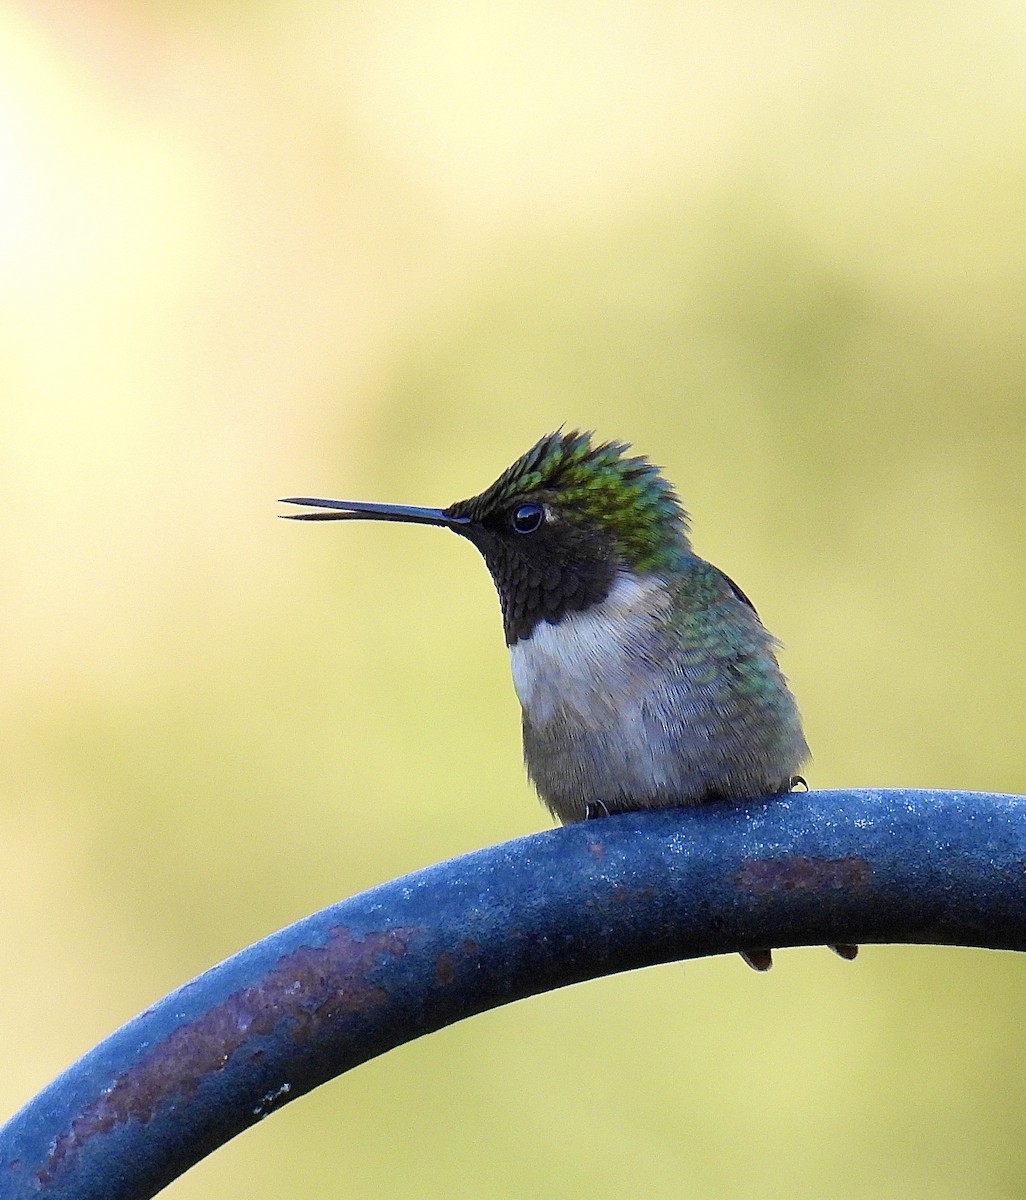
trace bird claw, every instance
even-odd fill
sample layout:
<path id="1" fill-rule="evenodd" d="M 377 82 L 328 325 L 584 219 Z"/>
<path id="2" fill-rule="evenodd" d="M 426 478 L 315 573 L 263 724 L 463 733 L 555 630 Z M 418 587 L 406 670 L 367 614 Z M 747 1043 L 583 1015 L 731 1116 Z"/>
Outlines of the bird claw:
<path id="1" fill-rule="evenodd" d="M 858 954 L 859 950 L 859 946 L 855 944 L 832 944 L 829 948 L 842 958 L 848 961 L 854 960 Z"/>
<path id="2" fill-rule="evenodd" d="M 758 949 L 740 951 L 741 956 L 750 967 L 760 973 L 770 970 L 773 964 L 771 949 Z M 828 947 L 842 958 L 848 961 L 855 959 L 858 954 L 859 948 L 856 944 L 833 944 Z"/>

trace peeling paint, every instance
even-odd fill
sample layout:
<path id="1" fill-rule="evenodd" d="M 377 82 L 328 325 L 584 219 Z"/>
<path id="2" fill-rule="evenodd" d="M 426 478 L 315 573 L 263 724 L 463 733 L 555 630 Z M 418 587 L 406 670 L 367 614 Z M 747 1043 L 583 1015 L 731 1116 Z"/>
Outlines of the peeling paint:
<path id="1" fill-rule="evenodd" d="M 270 1114 L 272 1108 L 279 1106 L 278 1102 L 283 1097 L 287 1097 L 293 1088 L 290 1083 L 286 1082 L 281 1084 L 278 1088 L 266 1093 L 252 1110 L 254 1116 L 262 1118 Z"/>
<path id="2" fill-rule="evenodd" d="M 755 860 L 745 863 L 737 877 L 739 886 L 761 896 L 769 896 L 778 892 L 813 891 L 828 889 L 867 887 L 871 881 L 873 872 L 869 863 L 862 857 L 851 857 L 835 859 L 821 859 L 809 857 L 790 857 Z"/>
<path id="3" fill-rule="evenodd" d="M 456 961 L 453 955 L 447 952 L 443 952 L 437 957 L 435 975 L 438 985 L 446 986 L 452 983 L 456 976 Z"/>
<path id="4" fill-rule="evenodd" d="M 387 992 L 367 978 L 385 957 L 402 957 L 416 929 L 401 928 L 355 936 L 346 925 L 332 929 L 324 946 L 304 946 L 282 958 L 259 982 L 234 994 L 193 1021 L 176 1029 L 132 1067 L 121 1075 L 54 1140 L 49 1155 L 35 1176 L 43 1187 L 52 1183 L 64 1162 L 97 1134 L 106 1133 L 133 1119 L 147 1125 L 165 1102 L 192 1096 L 208 1075 L 221 1070 L 249 1039 L 271 1034 L 281 1021 L 293 1021 L 292 1039 L 301 1043 L 317 1036 L 325 1025 L 347 1015 L 365 1012 L 387 999 Z M 286 1095 L 290 1085 L 284 1083 L 272 1097 Z"/>

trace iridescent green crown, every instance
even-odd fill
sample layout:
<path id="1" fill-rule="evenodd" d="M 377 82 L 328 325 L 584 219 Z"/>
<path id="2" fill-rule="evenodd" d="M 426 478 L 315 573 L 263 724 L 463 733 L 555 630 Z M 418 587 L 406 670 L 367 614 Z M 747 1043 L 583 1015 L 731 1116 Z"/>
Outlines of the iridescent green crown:
<path id="1" fill-rule="evenodd" d="M 590 432 L 555 432 L 543 438 L 512 465 L 485 492 L 450 509 L 479 520 L 495 510 L 527 501 L 550 504 L 567 523 L 590 524 L 611 535 L 626 563 L 641 574 L 674 567 L 690 552 L 687 517 L 673 488 L 656 467 L 643 456 L 629 456 L 630 444 L 618 442 L 593 443 Z"/>

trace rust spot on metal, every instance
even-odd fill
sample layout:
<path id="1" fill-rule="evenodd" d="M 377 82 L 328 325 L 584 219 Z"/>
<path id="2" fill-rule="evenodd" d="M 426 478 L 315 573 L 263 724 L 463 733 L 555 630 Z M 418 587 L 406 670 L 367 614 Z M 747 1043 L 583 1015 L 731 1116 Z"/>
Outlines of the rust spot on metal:
<path id="1" fill-rule="evenodd" d="M 854 888 L 865 887 L 871 882 L 872 869 L 867 861 L 859 856 L 836 859 L 819 859 L 807 857 L 754 860 L 746 863 L 738 874 L 738 884 L 760 896 L 768 896 L 781 891 L 809 890 L 814 891 L 832 888 Z"/>
<path id="2" fill-rule="evenodd" d="M 443 986 L 446 986 L 452 983 L 456 975 L 456 963 L 453 955 L 447 952 L 443 952 L 438 956 L 435 974 L 437 983 Z"/>
<path id="3" fill-rule="evenodd" d="M 621 883 L 616 883 L 611 890 L 611 899 L 613 903 L 618 904 L 622 903 L 628 899 L 629 895 L 629 890 Z"/>
<path id="4" fill-rule="evenodd" d="M 474 955 L 478 954 L 480 951 L 480 945 L 474 938 L 465 938 L 462 942 L 462 948 L 467 954 Z"/>
<path id="5" fill-rule="evenodd" d="M 167 1100 L 192 1095 L 207 1076 L 222 1069 L 251 1038 L 270 1034 L 284 1019 L 293 1023 L 293 1037 L 300 1042 L 314 1037 L 321 1028 L 347 1015 L 366 1012 L 385 1001 L 388 993 L 368 978 L 385 957 L 402 957 L 416 929 L 400 928 L 358 936 L 342 925 L 332 930 L 323 946 L 305 946 L 285 956 L 256 983 L 235 993 L 153 1047 L 137 1064 L 116 1078 L 104 1095 L 85 1108 L 66 1132 L 58 1136 L 43 1167 L 35 1173 L 43 1187 L 51 1183 L 64 1162 L 95 1135 L 105 1133 L 132 1119 L 147 1124 Z"/>
<path id="6" fill-rule="evenodd" d="M 605 851 L 604 844 L 596 840 L 589 840 L 587 844 L 588 851 L 594 858 L 599 859 L 603 858 Z"/>

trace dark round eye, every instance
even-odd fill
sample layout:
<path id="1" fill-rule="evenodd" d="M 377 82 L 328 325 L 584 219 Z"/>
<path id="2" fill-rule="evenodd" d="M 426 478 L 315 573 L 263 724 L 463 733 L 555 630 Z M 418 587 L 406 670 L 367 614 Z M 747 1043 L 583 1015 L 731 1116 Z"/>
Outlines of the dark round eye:
<path id="1" fill-rule="evenodd" d="M 544 522 L 545 514 L 542 505 L 528 503 L 520 506 L 511 514 L 511 523 L 513 530 L 519 534 L 530 534 L 538 530 Z"/>

